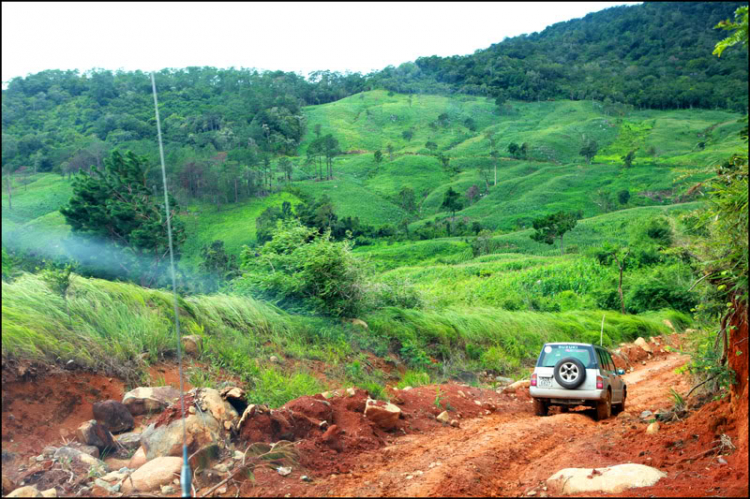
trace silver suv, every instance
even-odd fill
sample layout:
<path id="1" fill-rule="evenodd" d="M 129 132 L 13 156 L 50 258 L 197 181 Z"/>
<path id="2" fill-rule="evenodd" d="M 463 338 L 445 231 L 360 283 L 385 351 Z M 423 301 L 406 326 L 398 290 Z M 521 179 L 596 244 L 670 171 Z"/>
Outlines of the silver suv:
<path id="1" fill-rule="evenodd" d="M 546 416 L 550 406 L 560 406 L 565 413 L 571 407 L 583 405 L 596 408 L 596 420 L 606 419 L 624 410 L 627 393 L 627 387 L 621 376 L 625 374 L 624 369 L 616 369 L 610 352 L 599 346 L 581 343 L 548 343 L 543 346 L 530 382 L 530 394 L 533 399 L 536 415 Z"/>

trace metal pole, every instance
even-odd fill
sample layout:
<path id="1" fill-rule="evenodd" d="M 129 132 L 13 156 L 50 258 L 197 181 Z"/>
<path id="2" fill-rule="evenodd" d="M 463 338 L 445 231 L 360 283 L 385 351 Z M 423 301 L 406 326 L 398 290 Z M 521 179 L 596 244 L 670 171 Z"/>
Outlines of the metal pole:
<path id="1" fill-rule="evenodd" d="M 169 244 L 170 264 L 174 303 L 175 328 L 177 339 L 177 348 L 179 372 L 180 398 L 181 412 L 183 432 L 183 465 L 181 471 L 180 481 L 182 492 L 182 497 L 191 497 L 191 472 L 188 461 L 188 454 L 185 417 L 183 376 L 181 346 L 179 315 L 173 249 L 171 222 L 171 216 L 169 204 L 165 165 L 162 136 L 161 131 L 156 88 L 154 74 L 152 73 L 151 78 L 155 109 L 162 174 L 164 192 L 167 227 Z"/>

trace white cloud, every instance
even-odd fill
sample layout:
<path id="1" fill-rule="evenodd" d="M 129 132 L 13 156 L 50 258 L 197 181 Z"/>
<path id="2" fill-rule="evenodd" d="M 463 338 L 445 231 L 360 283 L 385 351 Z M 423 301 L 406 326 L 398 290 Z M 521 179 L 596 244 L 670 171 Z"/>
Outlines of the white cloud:
<path id="1" fill-rule="evenodd" d="M 97 68 L 152 71 L 168 67 L 178 68 L 190 66 L 251 67 L 307 73 L 316 69 L 346 70 L 366 72 L 431 55 L 447 56 L 469 54 L 509 37 L 542 30 L 547 26 L 627 2 L 609 3 L 575 2 L 569 3 L 262 3 L 8 3 L 2 2 L 2 81 L 48 69 L 78 69 L 82 71 Z"/>

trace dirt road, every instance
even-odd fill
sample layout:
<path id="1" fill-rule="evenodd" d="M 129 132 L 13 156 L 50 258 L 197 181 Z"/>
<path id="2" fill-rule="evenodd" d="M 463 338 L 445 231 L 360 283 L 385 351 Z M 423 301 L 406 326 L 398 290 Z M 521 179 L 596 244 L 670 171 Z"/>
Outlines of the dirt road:
<path id="1" fill-rule="evenodd" d="M 596 423 L 590 410 L 574 411 L 568 414 L 554 413 L 548 417 L 535 417 L 530 400 L 525 411 L 511 413 L 499 412 L 486 417 L 468 421 L 459 428 L 442 427 L 430 435 L 409 435 L 401 438 L 391 446 L 361 455 L 360 464 L 351 474 L 328 480 L 320 487 L 335 496 L 508 496 L 524 494 L 533 489 L 543 492 L 538 483 L 563 467 L 599 467 L 623 462 L 618 449 L 623 435 L 631 426 L 624 417 Z M 624 377 L 630 388 L 627 412 L 636 415 L 647 409 L 652 411 L 670 405 L 669 388 L 673 387 L 684 394 L 687 387 L 683 377 L 673 371 L 689 359 L 685 356 L 674 354 Z"/>

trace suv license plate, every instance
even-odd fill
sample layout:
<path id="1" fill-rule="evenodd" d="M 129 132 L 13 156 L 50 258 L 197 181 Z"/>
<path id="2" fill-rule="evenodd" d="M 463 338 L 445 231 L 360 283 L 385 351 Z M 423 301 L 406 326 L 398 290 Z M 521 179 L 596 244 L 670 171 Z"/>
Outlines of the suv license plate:
<path id="1" fill-rule="evenodd" d="M 550 377 L 540 377 L 539 380 L 539 387 L 542 388 L 551 388 L 552 386 L 552 378 Z"/>

